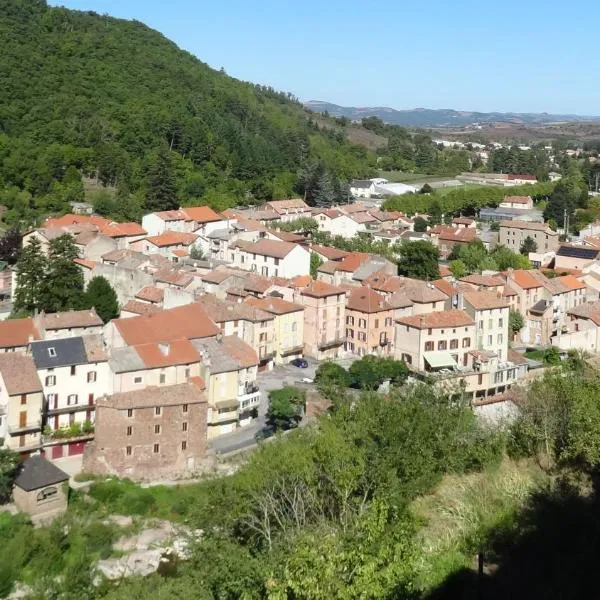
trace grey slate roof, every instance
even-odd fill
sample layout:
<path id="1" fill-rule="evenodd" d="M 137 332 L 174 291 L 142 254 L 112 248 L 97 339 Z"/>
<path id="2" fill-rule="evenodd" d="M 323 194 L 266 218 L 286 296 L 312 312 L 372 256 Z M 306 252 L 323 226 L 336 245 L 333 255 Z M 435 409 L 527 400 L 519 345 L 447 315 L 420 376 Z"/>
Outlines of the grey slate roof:
<path id="1" fill-rule="evenodd" d="M 34 342 L 31 343 L 31 350 L 35 364 L 37 369 L 43 369 L 84 364 L 88 363 L 87 355 L 82 337 L 75 337 L 53 340 Z"/>
<path id="2" fill-rule="evenodd" d="M 29 458 L 23 463 L 17 476 L 14 481 L 15 485 L 26 491 L 32 491 L 69 480 L 69 475 L 60 469 L 40 455 L 36 455 Z"/>

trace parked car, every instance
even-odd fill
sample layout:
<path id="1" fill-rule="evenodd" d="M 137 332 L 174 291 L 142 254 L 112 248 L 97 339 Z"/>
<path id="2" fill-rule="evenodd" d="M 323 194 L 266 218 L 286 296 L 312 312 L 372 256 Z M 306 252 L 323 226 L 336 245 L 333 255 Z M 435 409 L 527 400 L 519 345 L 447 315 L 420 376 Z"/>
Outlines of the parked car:
<path id="1" fill-rule="evenodd" d="M 267 439 L 271 437 L 275 434 L 275 427 L 267 425 L 255 433 L 254 438 L 256 442 L 261 441 Z"/>
<path id="2" fill-rule="evenodd" d="M 305 359 L 301 358 L 297 358 L 291 361 L 290 360 L 290 364 L 296 367 L 301 368 L 308 368 L 308 363 Z"/>

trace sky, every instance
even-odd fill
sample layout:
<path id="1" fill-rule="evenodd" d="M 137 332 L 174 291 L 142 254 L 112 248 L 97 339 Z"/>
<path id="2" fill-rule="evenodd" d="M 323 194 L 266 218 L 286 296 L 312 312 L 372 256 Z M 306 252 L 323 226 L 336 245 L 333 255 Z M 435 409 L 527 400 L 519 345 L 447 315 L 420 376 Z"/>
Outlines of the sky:
<path id="1" fill-rule="evenodd" d="M 573 0 L 565 4 L 544 0 L 506 0 L 499 2 L 464 0 L 391 0 L 365 1 L 341 0 L 292 2 L 288 0 L 116 0 L 49 0 L 49 4 L 142 21 L 216 69 L 223 67 L 229 75 L 292 93 L 301 100 L 323 100 L 346 106 L 388 106 L 399 110 L 420 107 L 483 111 L 573 113 L 583 115 L 600 115 L 596 36 L 589 29 L 590 21 L 600 13 L 597 0 Z"/>

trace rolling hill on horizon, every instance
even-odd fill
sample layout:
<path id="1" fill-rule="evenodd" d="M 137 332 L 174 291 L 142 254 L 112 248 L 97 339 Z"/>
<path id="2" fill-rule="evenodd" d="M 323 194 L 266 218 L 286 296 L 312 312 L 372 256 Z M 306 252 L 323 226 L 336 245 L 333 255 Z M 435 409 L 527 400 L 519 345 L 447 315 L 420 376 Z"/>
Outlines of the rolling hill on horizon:
<path id="1" fill-rule="evenodd" d="M 399 110 L 387 107 L 351 107 L 343 106 L 324 101 L 309 101 L 304 103 L 305 107 L 317 113 L 326 113 L 335 117 L 345 117 L 353 121 L 359 121 L 363 118 L 376 116 L 388 124 L 409 127 L 460 127 L 479 123 L 483 124 L 498 123 L 524 124 L 528 125 L 561 122 L 578 122 L 596 120 L 600 120 L 600 117 L 585 116 L 569 114 L 529 113 L 459 111 L 452 109 L 435 109 L 419 108 L 404 110 Z"/>

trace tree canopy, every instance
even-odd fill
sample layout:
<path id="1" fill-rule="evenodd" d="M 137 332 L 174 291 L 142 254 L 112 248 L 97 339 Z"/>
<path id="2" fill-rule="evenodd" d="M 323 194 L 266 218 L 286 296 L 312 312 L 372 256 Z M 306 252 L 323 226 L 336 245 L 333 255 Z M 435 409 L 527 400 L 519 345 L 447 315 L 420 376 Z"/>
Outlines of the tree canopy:
<path id="1" fill-rule="evenodd" d="M 439 249 L 430 242 L 422 240 L 402 244 L 399 249 L 398 274 L 403 276 L 426 280 L 434 280 L 440 278 L 438 259 L 439 261 Z"/>

